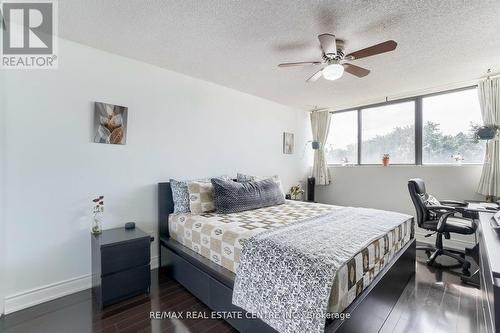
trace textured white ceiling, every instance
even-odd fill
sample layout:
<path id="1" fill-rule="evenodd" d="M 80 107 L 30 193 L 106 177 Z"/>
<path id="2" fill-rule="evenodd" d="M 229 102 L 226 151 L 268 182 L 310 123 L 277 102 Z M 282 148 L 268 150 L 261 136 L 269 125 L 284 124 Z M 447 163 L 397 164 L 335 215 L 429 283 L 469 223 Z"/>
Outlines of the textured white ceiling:
<path id="1" fill-rule="evenodd" d="M 500 70 L 500 1 L 467 0 L 377 1 L 355 0 L 336 1 L 246 0 L 178 0 L 174 1 L 156 0 L 59 0 L 59 32 L 62 37 L 179 72 L 302 109 L 310 109 L 313 105 L 335 107 L 358 104 L 372 99 L 479 78 L 491 67 L 494 72 Z M 398 41 L 398 48 L 393 52 L 355 61 L 356 65 L 366 67 L 373 72 L 362 80 L 346 74 L 339 80 L 331 82 L 321 79 L 315 83 L 305 83 L 305 79 L 315 71 L 313 67 L 280 69 L 276 65 L 280 62 L 318 60 L 320 56 L 317 34 L 329 32 L 346 41 L 346 52 L 353 51 L 390 39 Z"/>

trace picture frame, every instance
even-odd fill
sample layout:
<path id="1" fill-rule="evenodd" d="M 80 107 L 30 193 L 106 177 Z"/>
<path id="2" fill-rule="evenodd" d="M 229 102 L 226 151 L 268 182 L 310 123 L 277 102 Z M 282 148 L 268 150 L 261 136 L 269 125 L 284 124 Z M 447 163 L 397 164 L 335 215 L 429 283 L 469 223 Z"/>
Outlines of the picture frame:
<path id="1" fill-rule="evenodd" d="M 294 135 L 293 133 L 285 132 L 283 134 L 283 154 L 293 154 L 294 152 Z"/>
<path id="2" fill-rule="evenodd" d="M 112 144 L 125 145 L 127 137 L 128 113 L 128 107 L 122 106 L 99 102 L 94 102 L 94 135 L 93 142 L 98 143 Z"/>

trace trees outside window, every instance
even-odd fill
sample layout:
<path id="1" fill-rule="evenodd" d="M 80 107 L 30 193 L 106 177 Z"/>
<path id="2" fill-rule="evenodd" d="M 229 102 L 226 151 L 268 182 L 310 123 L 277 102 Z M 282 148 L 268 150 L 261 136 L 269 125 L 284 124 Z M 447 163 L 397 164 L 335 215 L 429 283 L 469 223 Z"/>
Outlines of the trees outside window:
<path id="1" fill-rule="evenodd" d="M 358 137 L 357 122 L 357 111 L 336 113 L 332 114 L 329 135 L 325 151 L 328 164 L 357 164 L 357 141 Z"/>
<path id="2" fill-rule="evenodd" d="M 485 155 L 485 146 L 484 142 L 476 143 L 472 143 L 470 130 L 472 124 L 481 124 L 482 122 L 479 103 L 476 88 L 422 98 L 423 132 L 423 136 L 422 159 L 424 164 L 443 163 L 453 163 L 453 156 L 460 155 L 463 157 L 463 163 L 482 163 Z"/>
<path id="3" fill-rule="evenodd" d="M 406 164 L 415 164 L 415 103 L 411 101 L 402 103 L 392 104 L 371 108 L 361 109 L 362 123 L 361 164 L 381 164 L 383 154 L 389 154 L 391 163 Z"/>
<path id="4" fill-rule="evenodd" d="M 402 164 L 449 164 L 454 163 L 457 156 L 463 157 L 463 163 L 483 163 L 485 148 L 485 142 L 474 143 L 471 137 L 471 125 L 482 123 L 476 87 L 429 96 L 420 96 L 401 103 L 396 102 L 381 105 L 334 113 L 332 117 L 329 137 L 325 148 L 327 160 L 330 164 L 381 164 L 383 154 L 390 154 L 391 163 Z M 361 142 L 358 144 L 358 123 L 361 128 Z M 422 135 L 421 143 L 416 138 L 419 130 Z M 421 152 L 422 160 L 417 162 L 417 152 Z M 361 156 L 361 161 L 357 161 L 358 152 Z M 421 117 L 415 116 L 421 111 Z M 417 105 L 421 105 L 420 111 Z"/>

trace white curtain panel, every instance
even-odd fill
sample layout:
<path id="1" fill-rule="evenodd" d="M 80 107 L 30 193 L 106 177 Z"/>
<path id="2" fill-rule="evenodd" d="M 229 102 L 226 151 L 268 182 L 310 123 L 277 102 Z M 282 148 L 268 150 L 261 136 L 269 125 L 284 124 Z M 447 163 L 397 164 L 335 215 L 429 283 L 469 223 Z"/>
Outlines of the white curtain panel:
<path id="1" fill-rule="evenodd" d="M 314 150 L 314 162 L 312 175 L 315 177 L 317 185 L 326 185 L 330 184 L 330 177 L 327 163 L 325 155 L 325 147 L 329 132 L 331 115 L 329 111 L 313 111 L 310 116 L 312 129 L 313 141 L 319 142 L 319 149 Z"/>
<path id="2" fill-rule="evenodd" d="M 498 139 L 488 140 L 487 145 L 486 154 L 479 185 L 477 192 L 487 196 L 500 197 L 500 143 Z M 480 81 L 478 85 L 478 93 L 482 116 L 484 125 L 495 125 L 500 126 L 500 78 L 499 78 Z"/>

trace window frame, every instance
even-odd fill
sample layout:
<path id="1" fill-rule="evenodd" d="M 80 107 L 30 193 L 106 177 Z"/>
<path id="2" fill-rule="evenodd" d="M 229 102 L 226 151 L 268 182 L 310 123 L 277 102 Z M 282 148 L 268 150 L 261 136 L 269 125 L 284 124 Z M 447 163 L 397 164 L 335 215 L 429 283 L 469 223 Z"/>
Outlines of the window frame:
<path id="1" fill-rule="evenodd" d="M 477 85 L 463 87 L 436 92 L 409 97 L 371 104 L 365 105 L 334 111 L 328 111 L 331 113 L 357 112 L 357 163 L 350 165 L 357 166 L 380 166 L 381 164 L 362 163 L 362 128 L 363 123 L 362 118 L 362 110 L 365 109 L 390 105 L 414 101 L 415 148 L 415 163 L 391 163 L 391 165 L 414 166 L 426 166 L 453 165 L 453 163 L 433 163 L 423 164 L 423 98 L 453 93 L 473 89 L 477 89 Z M 329 166 L 340 166 L 343 164 L 335 163 L 328 163 Z M 466 163 L 466 165 L 481 165 L 484 163 Z"/>
<path id="2" fill-rule="evenodd" d="M 346 110 L 333 111 L 329 111 L 332 115 L 335 113 L 344 113 L 349 112 L 358 111 L 356 116 L 357 122 L 357 142 L 356 140 L 357 145 L 356 147 L 357 151 L 356 155 L 357 159 L 357 162 L 350 165 L 360 165 L 360 152 L 361 152 L 359 144 L 361 136 L 360 131 L 361 130 L 360 123 L 360 110 L 354 109 L 344 109 Z M 343 164 L 339 163 L 327 163 L 329 165 L 336 166 L 340 166 Z"/>

